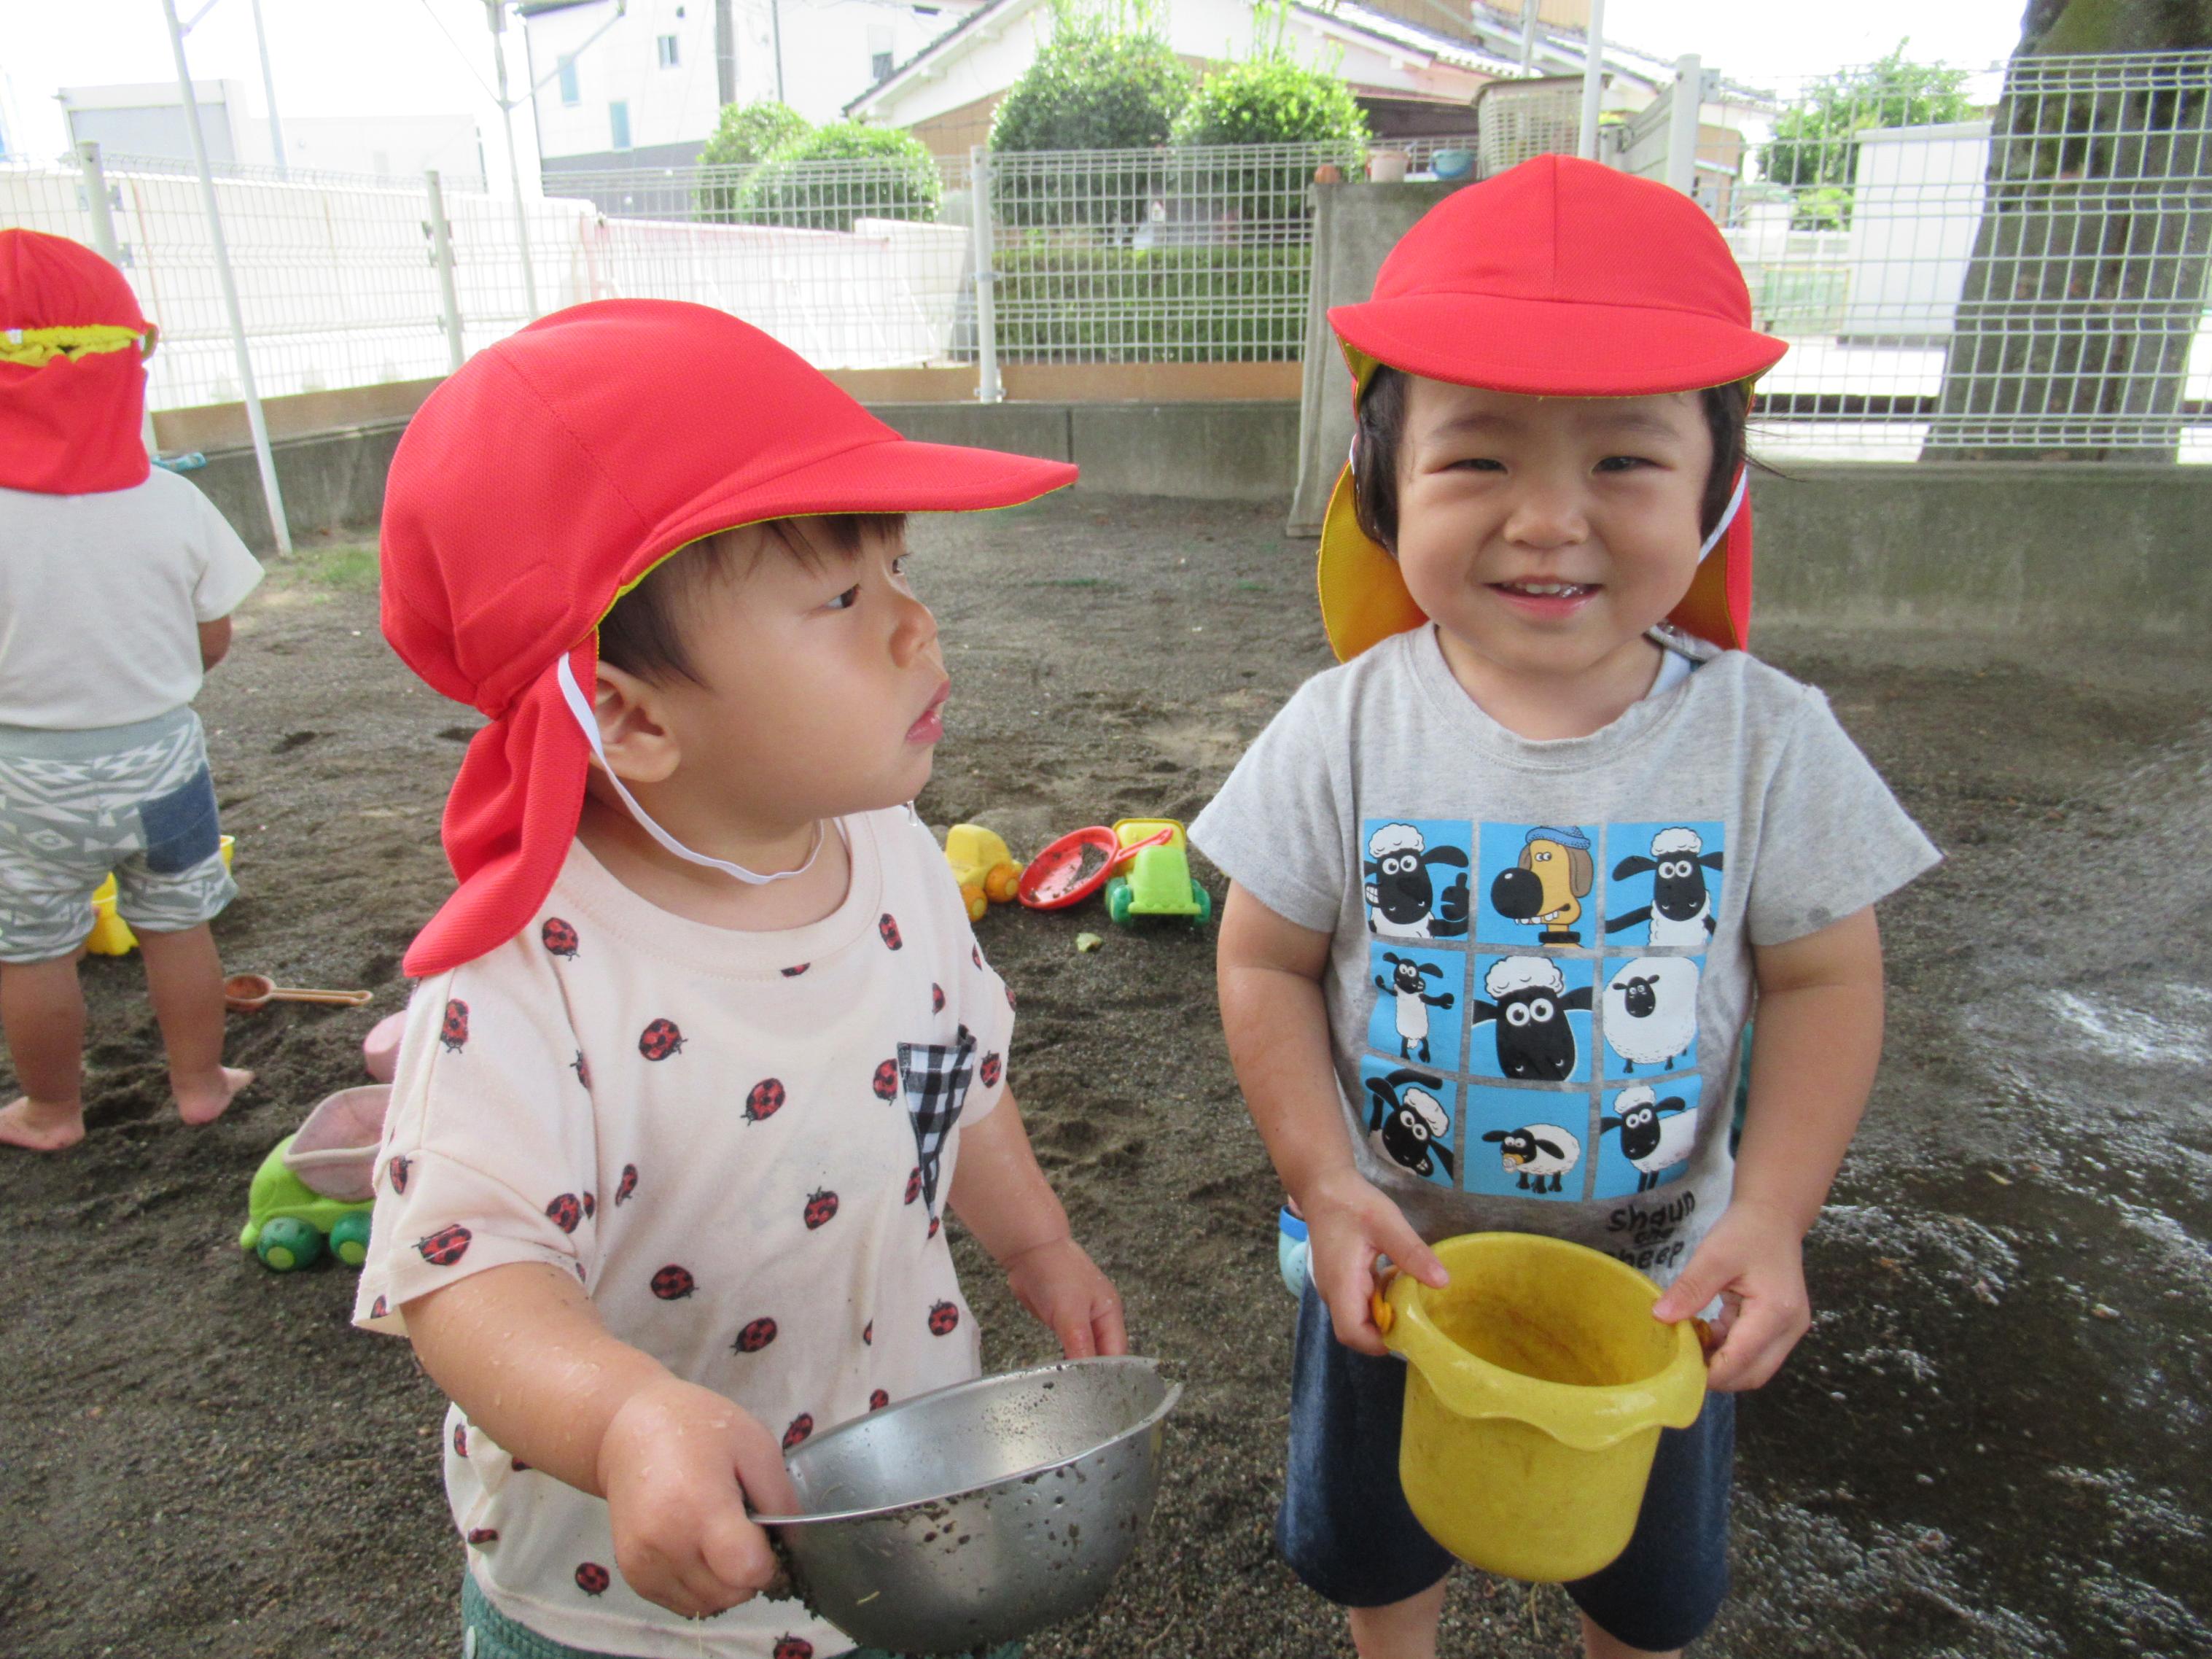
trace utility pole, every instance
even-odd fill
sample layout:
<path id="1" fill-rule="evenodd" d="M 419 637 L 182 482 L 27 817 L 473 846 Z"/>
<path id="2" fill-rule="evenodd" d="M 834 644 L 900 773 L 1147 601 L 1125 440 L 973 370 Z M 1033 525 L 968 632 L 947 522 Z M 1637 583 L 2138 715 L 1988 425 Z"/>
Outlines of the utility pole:
<path id="1" fill-rule="evenodd" d="M 280 178 L 289 178 L 289 171 L 266 35 L 263 22 L 260 0 L 252 0 L 252 9 L 263 73 L 275 162 Z"/>
<path id="2" fill-rule="evenodd" d="M 769 0 L 771 16 L 776 94 L 778 102 L 787 102 L 781 41 L 780 15 L 780 0 Z"/>
<path id="3" fill-rule="evenodd" d="M 1603 85 L 1603 24 L 1604 0 L 1589 0 L 1582 103 L 1577 154 L 1584 159 L 1596 159 L 1601 96 Z"/>
<path id="4" fill-rule="evenodd" d="M 1532 70 L 1538 30 L 1541 0 L 1524 0 L 1520 57 L 1520 65 L 1524 74 Z"/>
<path id="5" fill-rule="evenodd" d="M 719 105 L 726 106 L 737 101 L 737 48 L 732 0 L 714 0 L 714 35 Z"/>
<path id="6" fill-rule="evenodd" d="M 541 315 L 530 243 L 528 217 L 521 190 L 513 118 L 514 101 L 509 98 L 503 45 L 505 0 L 485 0 L 489 27 L 492 33 L 498 102 L 503 119 L 527 313 L 531 321 Z"/>
<path id="7" fill-rule="evenodd" d="M 229 320 L 248 422 L 275 544 L 281 554 L 289 556 L 292 545 L 263 410 L 253 375 L 240 303 L 222 229 L 195 89 L 191 78 L 184 45 L 184 26 L 180 24 L 173 0 L 162 0 L 198 174 L 204 208 L 210 234 L 216 269 Z"/>

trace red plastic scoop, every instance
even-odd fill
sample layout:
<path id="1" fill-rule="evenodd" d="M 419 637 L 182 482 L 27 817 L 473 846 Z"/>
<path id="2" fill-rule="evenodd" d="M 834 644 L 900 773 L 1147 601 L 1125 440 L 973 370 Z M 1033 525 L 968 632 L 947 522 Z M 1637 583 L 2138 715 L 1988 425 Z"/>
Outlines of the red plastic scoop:
<path id="1" fill-rule="evenodd" d="M 1044 909 L 1067 908 L 1097 892 L 1121 863 L 1144 848 L 1166 843 L 1175 834 L 1171 827 L 1126 847 L 1119 845 L 1114 830 L 1103 826 L 1091 826 L 1071 832 L 1049 844 L 1030 861 L 1018 888 L 1018 896 L 1026 907 Z"/>

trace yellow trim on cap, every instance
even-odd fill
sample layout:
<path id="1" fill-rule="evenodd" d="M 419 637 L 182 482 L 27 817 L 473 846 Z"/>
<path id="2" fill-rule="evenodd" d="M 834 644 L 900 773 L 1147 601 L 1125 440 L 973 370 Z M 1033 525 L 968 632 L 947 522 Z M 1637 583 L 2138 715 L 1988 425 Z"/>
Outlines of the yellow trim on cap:
<path id="1" fill-rule="evenodd" d="M 58 356 L 75 362 L 88 355 L 98 355 L 138 348 L 143 332 L 118 325 L 89 325 L 38 328 L 0 330 L 0 362 L 40 368 Z"/>

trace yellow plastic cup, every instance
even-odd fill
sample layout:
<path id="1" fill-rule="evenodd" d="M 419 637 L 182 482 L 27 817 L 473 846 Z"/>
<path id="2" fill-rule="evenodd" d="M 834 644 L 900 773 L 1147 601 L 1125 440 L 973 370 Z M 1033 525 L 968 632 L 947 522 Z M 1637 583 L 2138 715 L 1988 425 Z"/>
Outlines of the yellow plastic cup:
<path id="1" fill-rule="evenodd" d="M 1401 1481 L 1416 1518 L 1451 1553 L 1485 1571 L 1534 1583 L 1582 1578 L 1611 1563 L 1626 1547 L 1634 1529 L 1661 1427 L 1686 1428 L 1702 1410 L 1706 1365 L 1692 1322 L 1666 1326 L 1650 1316 L 1660 1291 L 1638 1271 L 1588 1247 L 1535 1235 L 1478 1232 L 1447 1239 L 1434 1247 L 1452 1279 L 1441 1291 L 1400 1273 L 1376 1299 L 1385 1343 L 1409 1361 L 1400 1459 Z"/>
<path id="2" fill-rule="evenodd" d="M 85 942 L 85 949 L 91 954 L 122 957 L 137 946 L 136 935 L 115 910 L 118 888 L 115 878 L 111 873 L 95 891 L 91 901 L 94 915 L 94 926 Z M 234 837 L 226 833 L 220 837 L 219 849 L 227 869 L 233 864 Z"/>

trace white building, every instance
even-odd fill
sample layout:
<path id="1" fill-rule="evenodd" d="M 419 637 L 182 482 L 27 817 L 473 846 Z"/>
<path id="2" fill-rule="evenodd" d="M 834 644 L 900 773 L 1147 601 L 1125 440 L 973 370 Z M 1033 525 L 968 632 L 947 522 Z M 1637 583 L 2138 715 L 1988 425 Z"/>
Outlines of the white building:
<path id="1" fill-rule="evenodd" d="M 836 120 L 848 102 L 974 9 L 981 0 L 631 0 L 617 17 L 614 0 L 521 0 L 531 84 L 544 79 L 533 100 L 542 173 L 547 193 L 560 193 L 563 172 L 685 167 L 694 161 L 728 104 L 779 98 L 817 124 Z"/>
<path id="2" fill-rule="evenodd" d="M 1285 47 L 1295 61 L 1332 64 L 1349 83 L 1378 137 L 1470 133 L 1472 100 L 1488 83 L 1528 76 L 1580 76 L 1583 65 L 1588 0 L 1540 0 L 1533 30 L 1518 0 L 1495 5 L 1425 0 L 1289 0 L 1283 16 Z M 939 155 L 962 155 L 986 140 L 996 106 L 1053 34 L 1051 0 L 990 0 L 847 105 L 850 117 L 911 130 Z M 1198 67 L 1250 56 L 1262 12 L 1245 0 L 1164 0 L 1162 31 L 1177 55 Z M 1646 107 L 1674 78 L 1673 60 L 1607 43 L 1605 110 L 1632 112 Z M 1706 121 L 1726 124 L 1730 103 L 1759 103 L 1757 94 L 1722 82 L 1721 103 L 1707 102 Z"/>
<path id="3" fill-rule="evenodd" d="M 447 182 L 459 185 L 483 179 L 485 161 L 475 118 L 468 113 L 363 116 L 284 116 L 280 119 L 285 163 L 289 167 L 418 179 L 426 168 L 437 168 Z M 58 94 L 71 143 L 91 139 L 118 158 L 139 156 L 190 161 L 193 155 L 184 103 L 174 82 L 64 88 Z M 193 87 L 210 163 L 272 167 L 277 159 L 270 121 L 250 112 L 243 84 L 233 80 L 198 80 Z"/>

